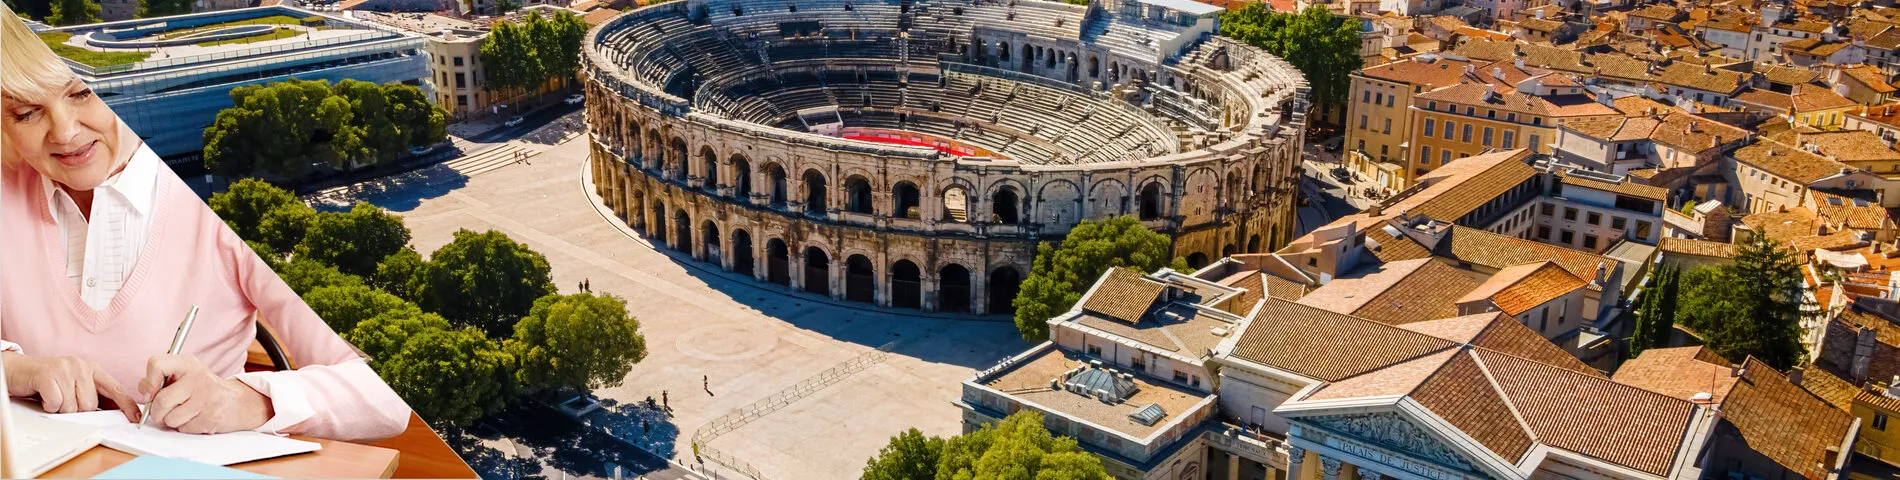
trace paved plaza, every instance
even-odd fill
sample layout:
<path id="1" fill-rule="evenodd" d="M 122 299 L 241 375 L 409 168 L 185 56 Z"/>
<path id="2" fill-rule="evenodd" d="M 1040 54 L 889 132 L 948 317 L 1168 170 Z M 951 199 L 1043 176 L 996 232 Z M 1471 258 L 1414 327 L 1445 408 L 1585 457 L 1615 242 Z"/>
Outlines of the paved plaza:
<path id="1" fill-rule="evenodd" d="M 595 391 L 599 397 L 629 405 L 666 392 L 676 415 L 668 431 L 679 432 L 674 455 L 681 463 L 693 463 L 692 432 L 721 416 L 749 406 L 890 343 L 892 353 L 822 387 L 774 406 L 771 412 L 711 440 L 710 445 L 776 479 L 852 478 L 891 436 L 913 426 L 932 436 L 960 434 L 960 410 L 950 402 L 959 396 L 959 382 L 1009 354 L 1028 348 L 1007 319 L 979 320 L 939 318 L 841 306 L 815 297 L 795 296 L 776 286 L 702 270 L 708 266 L 658 251 L 599 212 L 591 188 L 585 185 L 585 136 L 554 144 L 524 142 L 519 149 L 536 153 L 527 162 L 486 169 L 473 177 L 424 182 L 412 189 L 378 189 L 366 199 L 400 213 L 414 233 L 412 245 L 425 255 L 449 241 L 457 229 L 499 230 L 547 256 L 560 291 L 572 294 L 587 279 L 595 291 L 625 296 L 647 340 L 648 354 L 619 387 Z M 423 177 L 442 177 L 444 172 L 420 172 Z"/>

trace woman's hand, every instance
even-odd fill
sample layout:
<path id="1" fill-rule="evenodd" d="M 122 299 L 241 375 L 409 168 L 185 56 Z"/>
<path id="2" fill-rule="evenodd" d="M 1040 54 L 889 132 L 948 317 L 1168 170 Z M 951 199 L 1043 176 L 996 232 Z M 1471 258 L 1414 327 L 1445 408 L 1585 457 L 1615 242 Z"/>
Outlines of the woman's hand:
<path id="1" fill-rule="evenodd" d="M 115 379 L 94 362 L 74 356 L 64 357 L 37 357 L 8 352 L 0 354 L 4 356 L 7 395 L 13 397 L 40 396 L 43 411 L 50 413 L 70 413 L 100 410 L 102 397 L 121 410 L 129 421 L 137 422 L 140 418 L 136 402 Z"/>
<path id="2" fill-rule="evenodd" d="M 257 429 L 272 417 L 270 399 L 240 381 L 221 379 L 212 374 L 194 356 L 169 354 L 153 356 L 149 359 L 146 377 L 139 383 L 138 392 L 152 397 L 147 406 L 147 414 L 153 416 L 155 422 L 185 433 L 210 434 Z"/>

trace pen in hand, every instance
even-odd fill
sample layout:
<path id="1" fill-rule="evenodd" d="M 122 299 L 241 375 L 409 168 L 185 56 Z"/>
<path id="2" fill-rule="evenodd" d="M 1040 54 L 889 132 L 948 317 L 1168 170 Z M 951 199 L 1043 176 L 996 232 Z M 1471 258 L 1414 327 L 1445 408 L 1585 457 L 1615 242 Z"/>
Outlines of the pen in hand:
<path id="1" fill-rule="evenodd" d="M 180 324 L 168 349 L 167 354 L 175 355 L 181 352 L 184 343 L 199 310 L 198 306 L 194 305 Z M 141 412 L 141 416 L 139 427 L 142 428 L 148 424 L 150 416 L 148 412 Z M 161 389 L 164 385 L 159 386 Z M 135 404 L 134 408 L 138 408 Z"/>

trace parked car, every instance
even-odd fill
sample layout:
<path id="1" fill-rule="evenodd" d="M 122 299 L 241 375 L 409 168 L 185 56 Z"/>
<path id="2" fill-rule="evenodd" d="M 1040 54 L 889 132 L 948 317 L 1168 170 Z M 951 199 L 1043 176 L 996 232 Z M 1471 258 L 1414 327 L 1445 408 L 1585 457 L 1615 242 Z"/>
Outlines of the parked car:
<path id="1" fill-rule="evenodd" d="M 583 94 L 578 93 L 569 96 L 563 101 L 567 104 L 572 105 L 579 104 L 583 102 L 585 98 Z"/>
<path id="2" fill-rule="evenodd" d="M 436 144 L 415 146 L 410 148 L 408 152 L 410 156 L 420 156 L 428 154 L 434 151 L 444 144 L 438 143 Z"/>
<path id="3" fill-rule="evenodd" d="M 508 120 L 504 122 L 504 126 L 511 127 L 517 126 L 521 124 L 525 121 L 524 117 L 518 115 L 512 117 Z"/>

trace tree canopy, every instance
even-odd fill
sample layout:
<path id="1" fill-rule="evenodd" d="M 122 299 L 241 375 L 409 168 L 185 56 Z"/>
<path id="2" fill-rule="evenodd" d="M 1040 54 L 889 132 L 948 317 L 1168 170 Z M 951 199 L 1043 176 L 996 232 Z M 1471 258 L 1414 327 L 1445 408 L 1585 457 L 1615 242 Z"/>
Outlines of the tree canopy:
<path id="1" fill-rule="evenodd" d="M 191 13 L 193 1 L 189 0 L 139 0 L 136 16 L 140 18 L 147 18 L 180 15 Z"/>
<path id="2" fill-rule="evenodd" d="M 310 222 L 303 240 L 295 248 L 296 257 L 307 258 L 331 264 L 344 273 L 365 277 L 377 274 L 380 262 L 386 257 L 403 250 L 412 236 L 401 219 L 365 202 L 358 202 L 348 212 L 328 212 L 317 214 Z"/>
<path id="3" fill-rule="evenodd" d="M 925 437 L 914 429 L 899 434 L 875 457 L 869 460 L 860 478 L 865 480 L 916 479 L 956 480 L 986 478 L 1003 478 L 1053 480 L 1099 480 L 1109 478 L 1099 458 L 1083 450 L 1074 438 L 1054 436 L 1044 427 L 1042 415 L 1032 410 L 1023 410 L 976 431 L 947 439 Z"/>
<path id="4" fill-rule="evenodd" d="M 277 271 L 278 275 L 295 292 L 301 296 L 322 287 L 351 286 L 362 285 L 361 278 L 340 272 L 332 265 L 306 258 L 299 258 L 288 262 L 281 263 Z"/>
<path id="5" fill-rule="evenodd" d="M 430 102 L 417 86 L 394 83 L 382 85 L 346 79 L 332 86 L 325 80 L 293 80 L 232 88 L 233 106 L 219 112 L 211 125 L 203 131 L 205 167 L 228 176 L 265 175 L 288 181 L 299 181 L 309 174 L 315 164 L 341 169 L 374 164 L 397 157 L 408 146 L 435 144 L 446 138 L 447 113 Z"/>
<path id="6" fill-rule="evenodd" d="M 451 242 L 432 253 L 420 272 L 411 278 L 408 286 L 410 293 L 425 310 L 440 314 L 458 326 L 472 326 L 481 329 L 493 338 L 503 338 L 512 334 L 516 320 L 528 314 L 537 299 L 555 292 L 545 256 L 495 230 L 479 233 L 463 229 L 455 233 Z"/>
<path id="7" fill-rule="evenodd" d="M 421 416 L 440 422 L 465 425 L 502 407 L 515 391 L 508 374 L 515 359 L 478 329 L 466 328 L 457 330 L 424 328 L 408 338 L 399 351 L 378 363 L 377 369 L 386 382 Z"/>
<path id="8" fill-rule="evenodd" d="M 580 293 L 566 296 L 549 295 L 536 300 L 529 314 L 514 325 L 514 335 L 507 343 L 508 349 L 521 363 L 516 375 L 519 384 L 534 389 L 564 389 L 581 390 L 619 386 L 633 365 L 646 357 L 645 339 L 639 332 L 639 322 L 628 315 L 626 302 L 617 296 Z"/>
<path id="9" fill-rule="evenodd" d="M 1297 13 L 1273 12 L 1267 2 L 1254 2 L 1237 9 L 1229 9 L 1221 14 L 1220 34 L 1263 49 L 1284 59 L 1303 73 L 1313 91 L 1313 101 L 1333 105 L 1343 105 L 1350 90 L 1350 74 L 1363 67 L 1363 59 L 1360 55 L 1359 19 L 1334 15 L 1323 6 L 1311 6 Z"/>
<path id="10" fill-rule="evenodd" d="M 56 26 L 64 26 L 79 25 L 99 22 L 102 6 L 97 2 L 85 0 L 54 0 L 50 3 L 51 13 L 44 18 L 46 23 Z"/>
<path id="11" fill-rule="evenodd" d="M 1800 320 L 1808 313 L 1803 306 L 1803 279 L 1795 252 L 1776 241 L 1756 233 L 1740 243 L 1734 264 L 1691 270 L 1681 279 L 1680 306 L 1675 315 L 1676 321 L 1702 334 L 1709 347 L 1726 358 L 1736 361 L 1752 356 L 1775 368 L 1784 370 L 1797 365 L 1806 352 L 1801 340 Z"/>
<path id="12" fill-rule="evenodd" d="M 362 321 L 390 312 L 407 312 L 412 315 L 422 315 L 420 309 L 405 300 L 373 287 L 357 284 L 318 287 L 301 296 L 306 304 L 336 332 L 343 333 L 351 332 Z"/>
<path id="13" fill-rule="evenodd" d="M 570 12 L 562 11 L 546 17 L 537 11 L 528 13 L 520 22 L 497 22 L 479 50 L 486 74 L 483 87 L 490 91 L 531 90 L 556 77 L 564 78 L 573 75 L 578 69 L 582 39 L 588 28 L 584 20 Z"/>
<path id="14" fill-rule="evenodd" d="M 1663 266 L 1651 275 L 1650 283 L 1643 293 L 1642 303 L 1638 311 L 1637 325 L 1630 342 L 1632 358 L 1647 349 L 1667 347 L 1674 328 L 1677 306 L 1679 299 L 1681 271 L 1679 267 Z"/>
<path id="15" fill-rule="evenodd" d="M 1151 272 L 1170 265 L 1171 241 L 1167 236 L 1149 230 L 1132 216 L 1121 216 L 1100 221 L 1085 220 L 1078 223 L 1058 245 L 1044 242 L 1039 245 L 1031 272 L 1022 284 L 1020 292 L 1013 302 L 1016 312 L 1016 323 L 1024 338 L 1034 342 L 1047 338 L 1047 319 L 1070 309 L 1087 289 L 1111 267 L 1125 267 Z M 1185 262 L 1176 261 L 1172 264 L 1179 269 L 1186 269 Z"/>

